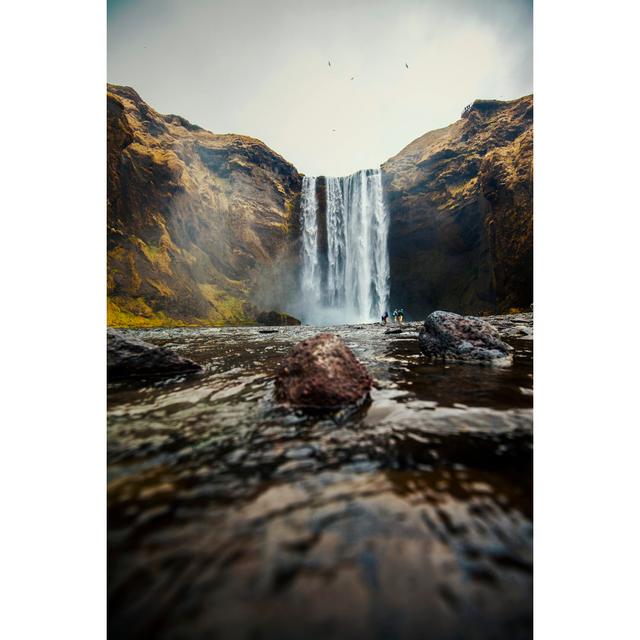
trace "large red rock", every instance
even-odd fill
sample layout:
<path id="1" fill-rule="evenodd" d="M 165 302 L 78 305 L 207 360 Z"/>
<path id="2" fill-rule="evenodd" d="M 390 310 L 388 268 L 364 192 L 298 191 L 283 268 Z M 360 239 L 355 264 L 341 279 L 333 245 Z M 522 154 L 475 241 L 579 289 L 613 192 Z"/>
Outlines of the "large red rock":
<path id="1" fill-rule="evenodd" d="M 356 358 L 343 340 L 333 334 L 323 333 L 295 345 L 283 363 L 277 374 L 275 388 L 276 401 L 296 407 L 320 409 L 338 409 L 367 400 L 372 384 L 372 379 L 365 368 Z"/>

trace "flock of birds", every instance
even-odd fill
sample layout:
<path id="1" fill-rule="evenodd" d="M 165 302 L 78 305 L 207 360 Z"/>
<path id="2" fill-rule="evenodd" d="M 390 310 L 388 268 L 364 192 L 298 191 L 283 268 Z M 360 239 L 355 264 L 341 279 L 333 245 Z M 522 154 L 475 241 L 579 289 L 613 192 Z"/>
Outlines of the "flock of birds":
<path id="1" fill-rule="evenodd" d="M 405 65 L 406 69 L 409 69 L 409 66 L 407 62 L 405 62 Z M 331 62 L 332 61 L 328 60 L 328 66 L 331 67 Z M 351 81 L 355 79 L 355 76 L 352 76 L 350 79 Z M 336 130 L 337 129 L 332 129 L 332 132 L 335 132 Z"/>

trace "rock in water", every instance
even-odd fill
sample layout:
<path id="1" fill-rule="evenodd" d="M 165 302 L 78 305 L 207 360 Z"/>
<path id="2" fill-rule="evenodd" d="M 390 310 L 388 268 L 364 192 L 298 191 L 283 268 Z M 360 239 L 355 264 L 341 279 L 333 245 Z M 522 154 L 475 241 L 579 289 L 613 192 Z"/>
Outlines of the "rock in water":
<path id="1" fill-rule="evenodd" d="M 301 321 L 285 313 L 271 310 L 273 311 L 265 311 L 258 313 L 256 320 L 259 325 L 272 326 L 296 326 L 301 324 Z"/>
<path id="2" fill-rule="evenodd" d="M 424 355 L 431 357 L 438 357 L 446 359 L 493 364 L 510 364 L 512 347 L 501 340 L 497 331 L 492 325 L 476 317 L 462 316 L 454 313 L 442 311 L 435 311 L 428 316 L 418 336 L 420 348 Z"/>
<path id="3" fill-rule="evenodd" d="M 131 336 L 125 336 L 119 332 L 112 329 L 107 329 L 107 376 L 109 381 L 150 376 L 165 376 L 183 373 L 193 373 L 201 371 L 202 367 L 198 364 L 173 352 L 167 348 L 153 345 Z"/>
<path id="4" fill-rule="evenodd" d="M 278 371 L 275 386 L 276 401 L 293 406 L 316 409 L 338 409 L 353 405 L 367 399 L 373 382 L 366 369 L 355 357 L 343 340 L 333 334 L 323 333 L 295 345 Z"/>

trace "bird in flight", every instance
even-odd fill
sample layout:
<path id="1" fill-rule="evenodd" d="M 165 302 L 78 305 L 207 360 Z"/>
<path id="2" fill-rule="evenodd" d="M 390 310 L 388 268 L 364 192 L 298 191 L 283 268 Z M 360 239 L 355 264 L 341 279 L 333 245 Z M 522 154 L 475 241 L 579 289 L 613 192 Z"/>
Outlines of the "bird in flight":
<path id="1" fill-rule="evenodd" d="M 408 70 L 409 67 L 407 63 L 405 61 L 405 66 Z"/>
<path id="2" fill-rule="evenodd" d="M 350 80 L 354 80 L 354 77 L 351 77 Z"/>
<path id="3" fill-rule="evenodd" d="M 331 67 L 331 63 L 332 62 L 328 61 L 328 66 Z"/>

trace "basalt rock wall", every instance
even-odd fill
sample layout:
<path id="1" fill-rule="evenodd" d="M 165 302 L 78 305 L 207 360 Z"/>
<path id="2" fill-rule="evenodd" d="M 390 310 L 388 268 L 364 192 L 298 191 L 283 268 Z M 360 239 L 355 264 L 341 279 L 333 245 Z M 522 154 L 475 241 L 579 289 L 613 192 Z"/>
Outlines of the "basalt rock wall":
<path id="1" fill-rule="evenodd" d="M 533 96 L 527 96 L 510 102 L 478 100 L 465 110 L 460 120 L 445 128 L 429 132 L 413 142 L 382 166 L 386 196 L 390 214 L 389 248 L 391 268 L 391 306 L 402 306 L 412 318 L 421 318 L 437 308 L 465 314 L 499 313 L 529 307 L 533 300 Z"/>
<path id="2" fill-rule="evenodd" d="M 231 134 L 218 136 L 174 115 L 162 115 L 147 105 L 133 89 L 108 84 L 107 99 L 107 125 L 108 323 L 113 326 L 196 325 L 253 323 L 261 311 L 277 310 L 291 288 L 295 272 L 296 219 L 301 179 L 295 168 L 257 139 Z"/>
<path id="3" fill-rule="evenodd" d="M 107 85 L 107 123 L 108 323 L 113 326 L 207 325 L 255 323 L 267 311 L 284 312 L 295 294 L 300 264 L 300 207 L 301 177 L 296 168 L 258 140 L 237 134 L 213 134 L 176 115 L 161 115 L 145 103 L 132 88 Z M 447 127 L 424 134 L 382 165 L 385 194 L 390 216 L 389 251 L 391 271 L 391 307 L 403 306 L 409 319 L 421 319 L 437 308 L 465 314 L 501 313 L 530 307 L 533 290 L 533 96 L 507 102 L 480 99 L 466 109 L 460 120 Z M 322 223 L 326 205 L 326 184 L 321 177 L 317 182 L 318 214 Z M 326 248 L 326 237 L 319 237 L 320 246 Z"/>

